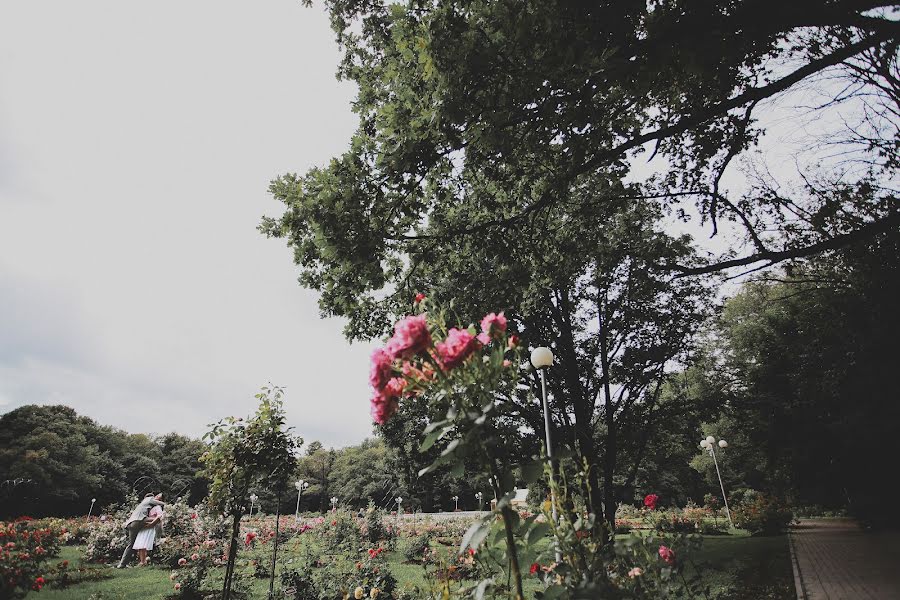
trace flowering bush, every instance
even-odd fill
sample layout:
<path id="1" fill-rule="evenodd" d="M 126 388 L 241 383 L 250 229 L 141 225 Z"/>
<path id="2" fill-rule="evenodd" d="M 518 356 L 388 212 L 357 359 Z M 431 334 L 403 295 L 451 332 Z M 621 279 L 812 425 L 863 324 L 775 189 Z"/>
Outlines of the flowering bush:
<path id="1" fill-rule="evenodd" d="M 359 595 L 371 599 L 392 600 L 396 582 L 386 562 L 385 548 L 379 545 L 367 546 L 358 539 L 355 548 L 339 540 L 332 534 L 343 529 L 339 521 L 334 525 L 328 521 L 316 527 L 322 529 L 323 535 L 296 537 L 295 553 L 288 558 L 283 558 L 283 565 L 280 569 L 281 573 L 282 592 L 286 598 L 299 600 L 355 597 Z"/>
<path id="2" fill-rule="evenodd" d="M 746 530 L 753 534 L 771 535 L 784 531 L 793 519 L 793 513 L 790 507 L 783 501 L 773 496 L 755 493 L 746 494 L 742 501 L 732 509 L 731 514 L 735 526 Z"/>
<path id="3" fill-rule="evenodd" d="M 381 541 L 390 541 L 393 537 L 393 532 L 386 527 L 384 523 L 384 511 L 376 507 L 371 501 L 365 515 L 365 521 L 364 526 L 366 539 L 371 543 L 377 543 Z"/>
<path id="4" fill-rule="evenodd" d="M 440 464 L 451 464 L 455 473 L 462 474 L 464 464 L 489 476 L 497 502 L 492 513 L 473 524 L 465 534 L 459 551 L 482 581 L 454 591 L 481 598 L 488 594 L 524 600 L 523 578 L 538 577 L 545 586 L 537 598 L 586 597 L 642 597 L 696 597 L 700 590 L 681 570 L 682 536 L 662 545 L 654 536 L 629 536 L 627 540 L 616 542 L 601 518 L 585 512 L 583 499 L 569 496 L 568 477 L 576 481 L 572 488 L 591 494 L 585 466 L 571 475 L 561 469 L 557 477 L 548 477 L 555 502 L 552 512 L 548 501 L 541 515 L 522 516 L 511 506 L 518 471 L 521 480 L 531 484 L 547 472 L 546 462 L 538 457 L 524 457 L 524 462 L 510 464 L 510 459 L 523 460 L 509 442 L 518 437 L 513 399 L 526 387 L 521 385 L 519 338 L 509 333 L 504 313 L 490 313 L 481 320 L 480 327 L 448 327 L 440 312 L 407 316 L 396 323 L 392 339 L 373 353 L 369 379 L 374 391 L 370 406 L 373 419 L 381 425 L 403 409 L 404 402 L 415 402 L 427 407 L 429 424 L 423 432 L 422 452 L 439 442 L 443 447 L 438 459 L 419 473 L 427 473 Z M 437 561 L 440 566 L 434 592 L 447 599 L 453 592 L 448 581 L 457 578 L 459 559 L 445 563 L 420 539 L 409 542 L 410 559 L 422 552 L 428 561 Z M 645 500 L 647 508 L 654 509 L 659 498 L 651 494 Z M 416 297 L 416 308 L 425 311 L 428 299 Z M 554 538 L 550 547 L 542 543 L 549 532 Z M 365 590 L 356 589 L 352 595 L 359 598 Z"/>
<path id="5" fill-rule="evenodd" d="M 59 531 L 40 522 L 24 517 L 12 522 L 0 522 L 0 598 L 13 598 L 24 597 L 30 590 L 39 591 L 46 585 L 45 572 L 49 570 L 46 564 L 49 559 L 56 555 L 59 547 Z"/>
<path id="6" fill-rule="evenodd" d="M 175 566 L 179 558 L 191 553 L 192 549 L 211 540 L 216 541 L 221 548 L 226 526 L 220 520 L 215 518 L 203 507 L 194 508 L 181 501 L 167 504 L 165 508 L 164 537 L 156 540 L 156 546 L 152 553 L 152 561 L 160 565 Z M 132 503 L 125 503 L 113 511 L 105 521 L 96 520 L 90 523 L 84 555 L 85 559 L 92 562 L 111 562 L 120 558 L 127 541 L 127 534 L 123 526 L 132 509 Z"/>

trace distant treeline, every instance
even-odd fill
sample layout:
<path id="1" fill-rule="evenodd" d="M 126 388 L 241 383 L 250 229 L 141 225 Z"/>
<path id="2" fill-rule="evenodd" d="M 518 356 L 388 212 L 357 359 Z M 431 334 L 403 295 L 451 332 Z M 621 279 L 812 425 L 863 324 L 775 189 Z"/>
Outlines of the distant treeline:
<path id="1" fill-rule="evenodd" d="M 171 497 L 184 497 L 194 503 L 206 494 L 206 480 L 199 474 L 201 467 L 199 460 L 205 445 L 198 440 L 173 433 L 161 436 L 128 433 L 112 427 L 100 425 L 88 417 L 80 416 L 70 407 L 59 405 L 46 406 L 26 405 L 0 416 L 0 517 L 28 514 L 34 516 L 87 514 L 92 499 L 96 499 L 95 511 L 106 505 L 123 501 L 130 492 L 160 491 Z"/>

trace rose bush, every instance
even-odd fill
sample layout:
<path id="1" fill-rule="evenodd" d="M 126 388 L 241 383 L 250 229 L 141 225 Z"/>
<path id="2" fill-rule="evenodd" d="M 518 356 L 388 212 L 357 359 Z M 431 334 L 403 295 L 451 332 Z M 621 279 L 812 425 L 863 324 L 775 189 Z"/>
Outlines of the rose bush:
<path id="1" fill-rule="evenodd" d="M 47 562 L 57 555 L 60 543 L 60 531 L 44 523 L 24 517 L 12 522 L 0 522 L 0 598 L 22 598 L 30 591 L 40 591 L 46 584 L 45 576 L 49 570 Z"/>
<path id="2" fill-rule="evenodd" d="M 414 402 L 425 406 L 430 417 L 420 448 L 423 452 L 439 442 L 443 448 L 437 460 L 420 472 L 429 472 L 442 463 L 452 465 L 453 472 L 462 475 L 463 466 L 480 470 L 489 478 L 497 501 L 492 514 L 478 521 L 464 534 L 459 556 L 471 552 L 479 557 L 473 566 L 481 580 L 471 585 L 451 589 L 449 582 L 460 567 L 449 562 L 435 582 L 434 594 L 444 598 L 456 593 L 524 599 L 523 578 L 539 577 L 544 587 L 537 598 L 600 597 L 697 597 L 700 583 L 685 576 L 679 559 L 690 544 L 683 535 L 663 544 L 653 536 L 632 536 L 617 542 L 599 517 L 585 512 L 582 498 L 569 494 L 570 488 L 591 494 L 584 468 L 548 477 L 555 501 L 552 511 L 548 501 L 541 515 L 522 516 L 510 506 L 518 478 L 529 484 L 550 473 L 541 457 L 521 457 L 509 441 L 517 439 L 516 412 L 509 400 L 529 387 L 521 368 L 519 340 L 510 330 L 504 313 L 490 313 L 480 321 L 480 332 L 474 327 L 447 326 L 442 312 L 406 316 L 395 325 L 393 338 L 373 353 L 369 379 L 373 389 L 371 412 L 376 423 L 382 424 L 403 409 L 403 403 Z M 409 544 L 410 559 L 424 553 L 429 558 L 435 551 L 417 540 Z M 416 298 L 415 307 L 422 312 L 429 308 L 427 298 Z M 649 509 L 655 508 L 658 497 L 650 494 L 645 500 Z M 548 533 L 553 536 L 550 547 L 543 543 Z"/>

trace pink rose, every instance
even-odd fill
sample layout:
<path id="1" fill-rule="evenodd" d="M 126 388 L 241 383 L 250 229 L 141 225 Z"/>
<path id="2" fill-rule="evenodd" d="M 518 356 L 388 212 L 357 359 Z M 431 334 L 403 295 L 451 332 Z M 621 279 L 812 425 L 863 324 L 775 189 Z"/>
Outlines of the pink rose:
<path id="1" fill-rule="evenodd" d="M 659 557 L 666 563 L 672 566 L 675 562 L 675 552 L 667 546 L 661 545 L 658 551 Z"/>
<path id="2" fill-rule="evenodd" d="M 465 329 L 451 328 L 445 340 L 436 345 L 436 350 L 442 365 L 446 369 L 454 368 L 466 360 L 479 347 L 479 343 L 475 336 Z"/>
<path id="3" fill-rule="evenodd" d="M 175 591 L 177 591 L 181 589 L 181 584 L 179 583 L 177 583 L 173 586 Z"/>
<path id="4" fill-rule="evenodd" d="M 414 299 L 415 304 L 418 304 L 425 300 L 426 296 L 422 293 L 417 293 Z"/>
<path id="5" fill-rule="evenodd" d="M 643 574 L 643 570 L 639 567 L 635 567 L 630 570 L 627 572 L 628 577 L 634 579 L 634 578 L 642 575 Z"/>
<path id="6" fill-rule="evenodd" d="M 390 382 L 384 390 L 375 394 L 371 400 L 371 416 L 375 422 L 382 425 L 388 421 L 397 411 L 399 407 L 396 396 L 386 395 Z"/>
<path id="7" fill-rule="evenodd" d="M 395 358 L 408 358 L 425 350 L 431 346 L 432 340 L 427 324 L 425 315 L 416 315 L 403 318 L 395 324 L 394 335 L 389 341 L 385 349 Z"/>
<path id="8" fill-rule="evenodd" d="M 503 312 L 498 313 L 500 314 L 490 313 L 484 317 L 481 322 L 481 326 L 483 333 L 490 337 L 494 337 L 505 332 L 507 328 L 507 320 Z"/>
<path id="9" fill-rule="evenodd" d="M 508 341 L 508 347 L 511 349 L 517 348 L 520 342 L 520 338 L 517 335 L 513 334 L 509 336 Z"/>
<path id="10" fill-rule="evenodd" d="M 183 566 L 187 564 L 187 559 L 186 559 L 182 557 L 178 559 L 177 563 L 179 566 Z"/>
<path id="11" fill-rule="evenodd" d="M 200 558 L 199 554 L 195 553 L 193 554 L 192 554 L 190 558 L 192 561 L 196 561 Z"/>
<path id="12" fill-rule="evenodd" d="M 371 358 L 370 374 L 369 379 L 371 386 L 377 390 L 381 390 L 387 383 L 393 375 L 392 356 L 384 349 L 380 348 L 373 351 Z"/>

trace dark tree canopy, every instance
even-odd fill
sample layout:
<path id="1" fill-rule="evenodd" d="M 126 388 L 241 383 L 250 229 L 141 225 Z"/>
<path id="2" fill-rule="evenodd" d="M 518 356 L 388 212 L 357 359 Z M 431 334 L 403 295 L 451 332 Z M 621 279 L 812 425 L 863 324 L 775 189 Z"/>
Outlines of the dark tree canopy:
<path id="1" fill-rule="evenodd" d="M 738 256 L 716 256 L 699 265 L 666 260 L 659 267 L 681 273 L 696 273 L 808 255 L 862 240 L 900 225 L 894 192 L 887 183 L 897 165 L 898 80 L 896 59 L 898 24 L 892 18 L 892 3 L 845 0 L 780 2 L 770 0 L 629 2 L 408 2 L 404 4 L 335 0 L 327 3 L 337 38 L 346 51 L 338 75 L 357 83 L 359 126 L 347 153 L 301 177 L 287 175 L 272 184 L 273 194 L 288 205 L 282 219 L 263 221 L 265 233 L 287 237 L 303 270 L 302 283 L 322 291 L 322 311 L 351 317 L 377 309 L 376 290 L 401 280 L 407 264 L 426 260 L 436 240 L 541 230 L 543 216 L 550 207 L 564 208 L 572 221 L 583 217 L 571 196 L 585 178 L 616 183 L 629 171 L 629 159 L 649 148 L 669 166 L 639 187 L 615 187 L 596 202 L 645 202 L 648 197 L 663 198 L 666 209 L 692 212 L 712 225 L 726 218 L 740 226 L 751 249 Z M 828 78 L 834 95 L 822 109 L 852 101 L 863 121 L 839 140 L 862 152 L 868 167 L 863 173 L 847 174 L 825 190 L 814 184 L 787 196 L 766 180 L 739 198 L 727 197 L 719 185 L 726 168 L 753 146 L 761 133 L 753 112 L 799 87 Z M 840 188 L 867 188 L 866 196 L 841 194 Z M 449 205 L 459 205 L 457 219 L 441 218 Z M 787 236 L 766 236 L 773 227 Z M 801 174 L 812 184 L 814 173 Z"/>
<path id="2" fill-rule="evenodd" d="M 13 410 L 0 416 L 0 480 L 9 481 L 0 490 L 3 512 L 8 514 L 57 515 L 87 514 L 92 498 L 98 499 L 95 511 L 109 504 L 123 501 L 131 492 L 160 491 L 170 497 L 182 496 L 192 503 L 205 496 L 207 483 L 200 473 L 199 458 L 205 448 L 203 442 L 173 433 L 158 437 L 129 433 L 106 426 L 101 426 L 89 418 L 79 415 L 71 408 L 59 405 L 48 406 L 28 405 Z"/>

